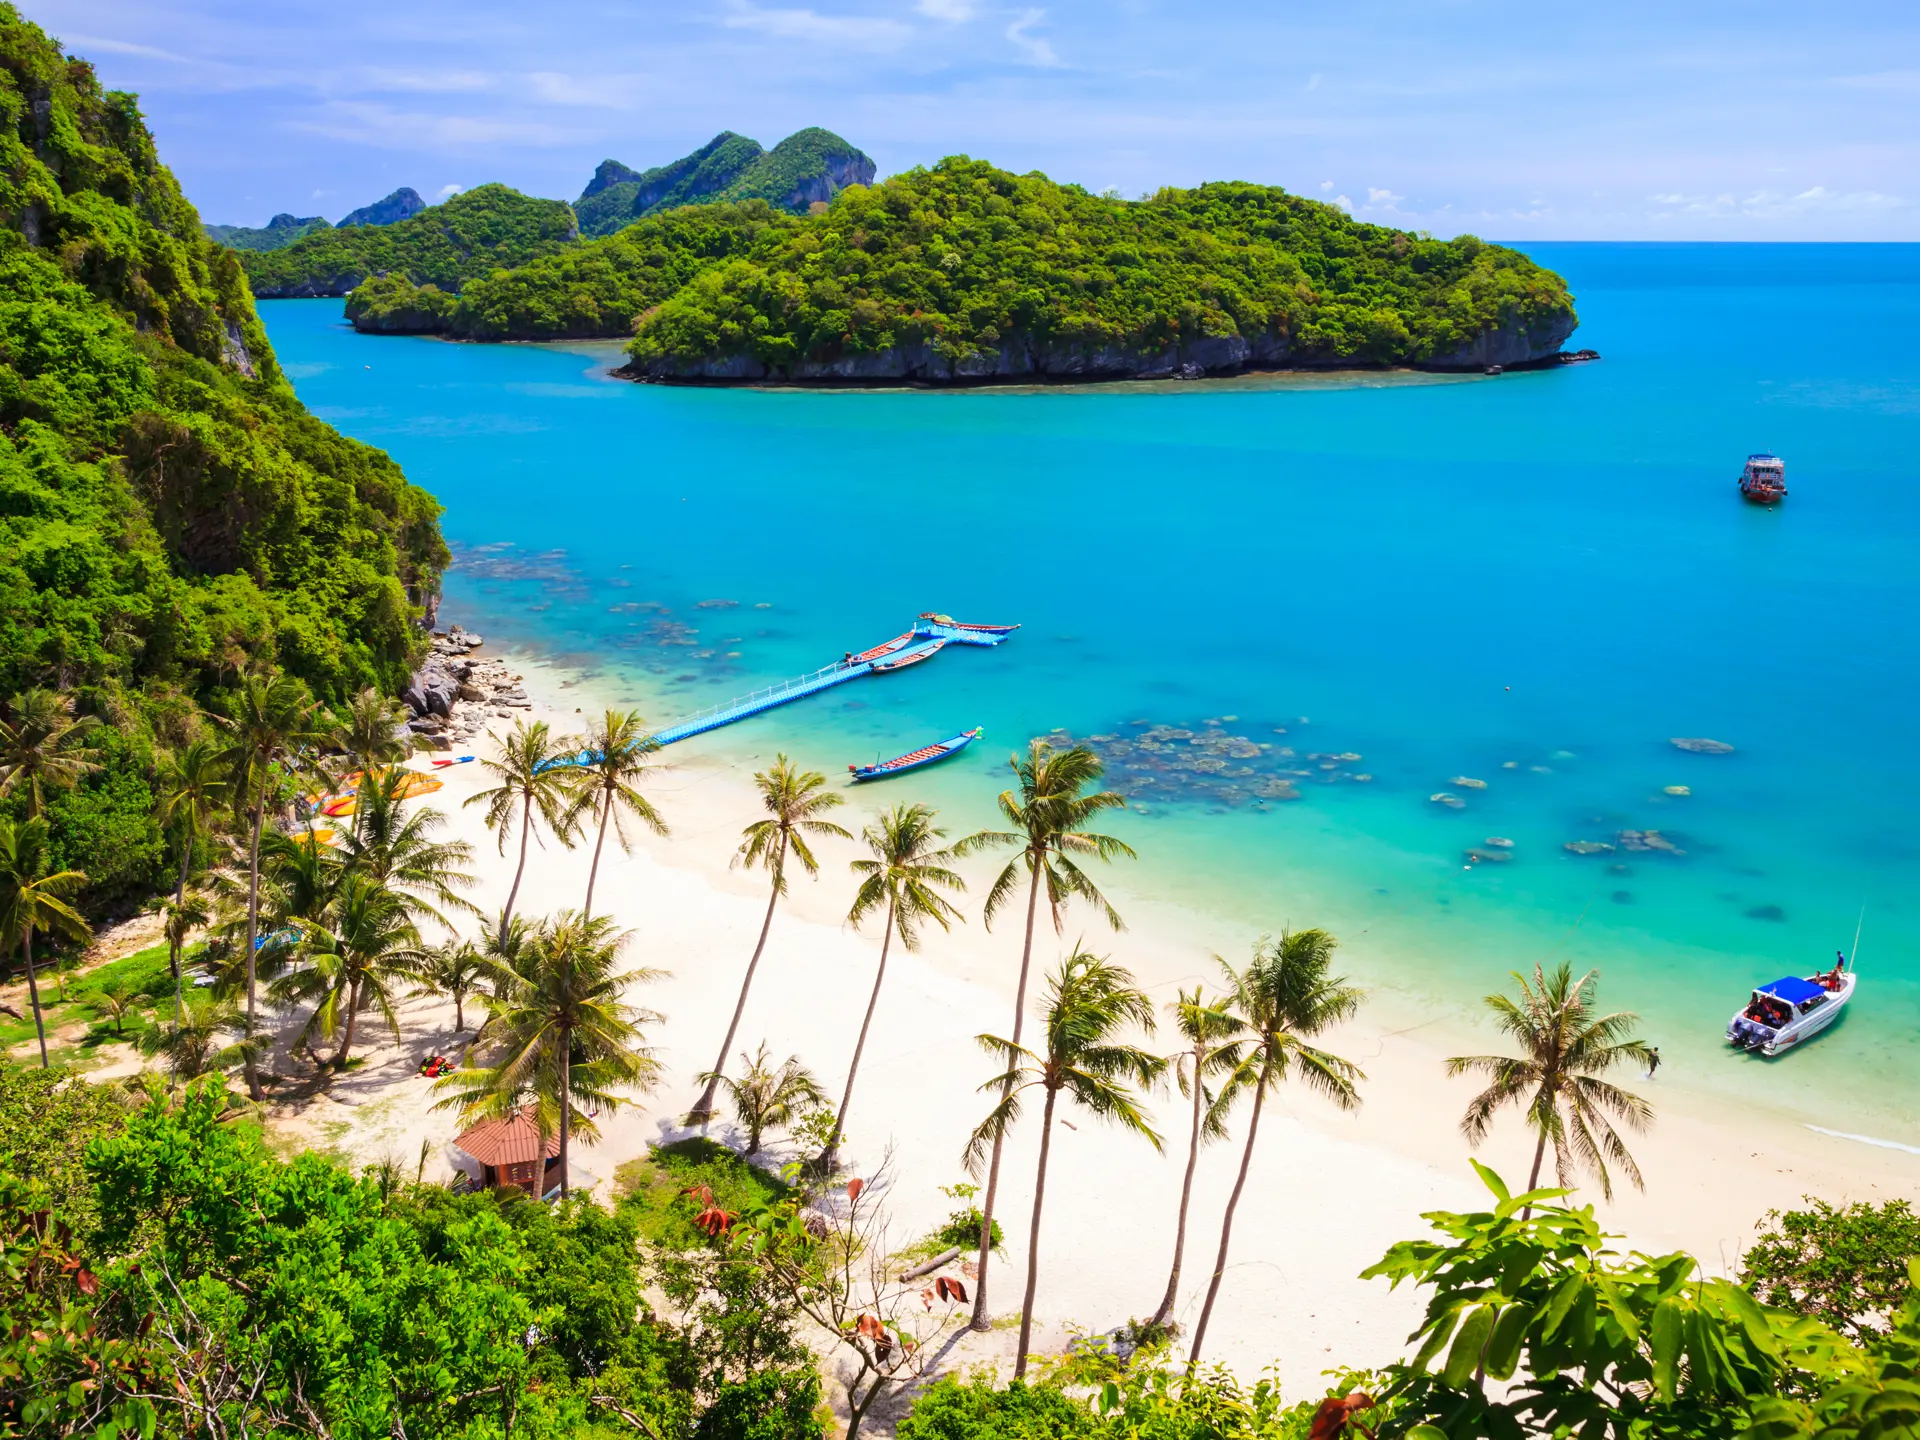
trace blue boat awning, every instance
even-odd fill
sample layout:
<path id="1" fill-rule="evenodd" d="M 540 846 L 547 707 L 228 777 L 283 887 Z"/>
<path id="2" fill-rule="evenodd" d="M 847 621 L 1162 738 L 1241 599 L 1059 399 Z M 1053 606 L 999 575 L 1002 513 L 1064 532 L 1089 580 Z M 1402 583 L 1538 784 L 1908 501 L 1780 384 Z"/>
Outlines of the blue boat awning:
<path id="1" fill-rule="evenodd" d="M 1761 992 L 1795 1005 L 1800 1005 L 1823 994 L 1823 988 L 1814 982 L 1798 977 L 1785 977 L 1760 987 Z"/>

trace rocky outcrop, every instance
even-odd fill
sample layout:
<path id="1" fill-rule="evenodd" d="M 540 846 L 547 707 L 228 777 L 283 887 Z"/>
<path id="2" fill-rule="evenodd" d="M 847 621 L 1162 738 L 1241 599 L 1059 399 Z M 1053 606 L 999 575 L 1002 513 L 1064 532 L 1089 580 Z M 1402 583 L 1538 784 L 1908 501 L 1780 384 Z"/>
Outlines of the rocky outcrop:
<path id="1" fill-rule="evenodd" d="M 806 210 L 812 203 L 828 203 L 840 190 L 852 185 L 867 185 L 872 183 L 877 172 L 875 162 L 863 153 L 849 148 L 847 153 L 825 157 L 823 171 L 800 181 L 784 199 L 784 207 L 796 211 Z"/>
<path id="2" fill-rule="evenodd" d="M 427 203 L 412 187 L 401 187 L 379 201 L 352 211 L 338 222 L 339 228 L 360 225 L 378 226 L 392 224 L 404 220 L 429 208 Z"/>
<path id="3" fill-rule="evenodd" d="M 430 748 L 447 749 L 476 737 L 490 718 L 506 718 L 532 705 L 516 674 L 512 674 L 502 660 L 473 656 L 485 643 L 483 636 L 470 634 L 457 625 L 434 633 L 430 655 L 400 695 L 412 715 L 407 728 L 424 739 Z"/>
<path id="4" fill-rule="evenodd" d="M 1200 337 L 1171 347 L 1149 350 L 1034 342 L 1022 336 L 1006 337 L 995 347 L 955 360 L 920 341 L 883 350 L 807 359 L 773 368 L 751 355 L 668 357 L 633 363 L 616 372 L 629 379 L 670 382 L 834 384 L 910 383 L 940 386 L 1023 382 L 1187 379 L 1236 374 L 1251 370 L 1354 368 L 1355 361 L 1296 348 L 1286 335 L 1271 333 L 1249 337 L 1239 335 Z M 1411 367 L 1444 370 L 1551 363 L 1575 323 L 1571 317 L 1558 317 L 1529 331 L 1518 327 L 1490 332 L 1473 346 Z M 1485 361 L 1459 358 L 1473 353 L 1510 357 Z"/>

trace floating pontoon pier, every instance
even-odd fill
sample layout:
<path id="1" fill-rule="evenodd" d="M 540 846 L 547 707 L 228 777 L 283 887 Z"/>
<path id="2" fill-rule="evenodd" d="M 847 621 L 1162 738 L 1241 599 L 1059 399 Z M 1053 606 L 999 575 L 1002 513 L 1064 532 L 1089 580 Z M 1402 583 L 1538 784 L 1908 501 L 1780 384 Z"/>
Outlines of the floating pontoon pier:
<path id="1" fill-rule="evenodd" d="M 928 611 L 919 616 L 909 631 L 859 653 L 850 653 L 838 663 L 729 700 L 660 730 L 651 737 L 656 746 L 665 746 L 754 716 L 774 708 L 867 675 L 893 672 L 929 659 L 949 644 L 995 646 L 1006 640 L 1017 625 L 976 625 L 957 622 L 946 616 Z M 598 752 L 587 750 L 549 763 L 557 766 L 593 764 L 599 759 Z"/>

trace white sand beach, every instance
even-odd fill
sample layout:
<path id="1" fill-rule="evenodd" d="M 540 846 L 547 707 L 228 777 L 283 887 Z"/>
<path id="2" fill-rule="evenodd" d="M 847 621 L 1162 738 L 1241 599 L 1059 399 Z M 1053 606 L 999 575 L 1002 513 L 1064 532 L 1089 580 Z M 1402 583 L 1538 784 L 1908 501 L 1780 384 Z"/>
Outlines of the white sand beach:
<path id="1" fill-rule="evenodd" d="M 1422 1210 L 1478 1207 L 1484 1198 L 1456 1125 L 1470 1085 L 1443 1077 L 1444 1055 L 1493 1048 L 1491 1033 L 1456 1032 L 1376 998 L 1329 1045 L 1366 1068 L 1362 1110 L 1346 1115 L 1301 1092 L 1284 1093 L 1265 1119 L 1207 1352 L 1249 1380 L 1271 1366 L 1294 1394 L 1330 1368 L 1379 1364 L 1397 1355 L 1419 1309 L 1417 1296 L 1356 1277 L 1394 1241 L 1423 1234 Z M 651 1034 L 664 1074 L 659 1089 L 603 1121 L 601 1143 L 576 1151 L 575 1184 L 609 1186 L 616 1166 L 686 1132 L 679 1123 L 718 1047 L 764 912 L 763 877 L 728 868 L 742 828 L 760 813 L 747 771 L 679 746 L 649 790 L 674 832 L 603 856 L 595 904 L 632 932 L 629 963 L 671 972 L 631 997 L 667 1017 Z M 1017 921 L 982 930 L 976 905 L 997 861 L 985 857 L 962 865 L 972 889 L 968 925 L 928 933 L 917 954 L 894 951 L 848 1123 L 847 1174 L 868 1172 L 891 1150 L 893 1238 L 902 1244 L 928 1231 L 954 1207 L 936 1188 L 962 1179 L 961 1147 L 988 1107 L 976 1087 L 993 1072 L 973 1037 L 1008 1029 L 1021 940 Z M 1648 1189 L 1621 1188 L 1600 1214 L 1637 1249 L 1688 1249 L 1715 1272 L 1733 1267 L 1758 1218 L 1803 1196 L 1880 1199 L 1913 1192 L 1920 1157 L 1717 1108 L 1663 1078 L 1629 1083 L 1660 1106 L 1655 1127 L 1631 1141 Z M 1167 1152 L 1068 1114 L 1077 1128 L 1056 1131 L 1041 1242 L 1039 1347 L 1151 1313 L 1165 1283 L 1186 1140 L 1184 1105 L 1171 1093 L 1154 1104 Z M 880 935 L 844 925 L 854 845 L 826 842 L 818 881 L 797 878 L 777 917 L 735 1051 L 766 1041 L 776 1055 L 799 1054 L 837 1099 L 874 973 Z M 334 1146 L 359 1163 L 392 1156 L 411 1169 L 428 1141 L 427 1177 L 449 1173 L 443 1145 L 459 1128 L 414 1070 L 423 1055 L 455 1045 L 450 1003 L 411 1000 L 399 1046 L 369 1026 L 366 1063 L 302 1108 L 281 1107 L 275 1124 L 289 1139 Z M 1252 938 L 1171 906 L 1126 906 L 1124 876 L 1114 878 L 1130 929 L 1096 941 L 1161 1001 L 1182 985 L 1215 978 L 1211 952 L 1241 957 Z M 991 1275 L 994 1312 L 1016 1313 L 1025 1267 L 1038 1120 L 1027 1119 L 1010 1140 L 998 1211 L 1009 1245 Z M 1232 1141 L 1202 1154 L 1179 1315 L 1190 1321 L 1199 1307 L 1239 1149 Z M 431 799 L 476 851 L 477 901 L 495 910 L 512 880 L 513 849 L 503 858 L 468 797 L 487 783 L 480 765 L 436 771 L 446 787 Z M 548 845 L 532 852 L 518 905 L 531 916 L 580 905 L 591 853 Z M 587 687 L 561 688 L 564 674 L 517 656 L 537 717 L 570 732 L 595 705 Z M 1506 1118 L 1482 1155 L 1518 1188 L 1532 1149 L 1517 1117 Z M 949 1367 L 1009 1354 L 1013 1332 L 1002 1328 L 949 1350 Z M 855 793 L 839 816 L 852 828 L 905 793 Z M 1049 929 L 1036 944 L 1036 974 L 1055 963 L 1060 949 Z M 1364 980 L 1366 949 L 1342 951 L 1344 969 Z"/>

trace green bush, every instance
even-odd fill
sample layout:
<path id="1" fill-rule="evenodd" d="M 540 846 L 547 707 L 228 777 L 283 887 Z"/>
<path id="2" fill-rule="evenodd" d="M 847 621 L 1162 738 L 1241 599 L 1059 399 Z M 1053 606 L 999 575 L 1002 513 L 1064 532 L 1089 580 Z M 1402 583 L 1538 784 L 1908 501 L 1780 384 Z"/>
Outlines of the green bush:
<path id="1" fill-rule="evenodd" d="M 704 1186 L 721 1208 L 736 1213 L 750 1206 L 777 1201 L 792 1193 L 789 1187 L 720 1144 L 701 1137 L 693 1137 L 665 1146 L 650 1146 L 646 1159 L 628 1162 L 616 1171 L 616 1184 L 623 1196 L 620 1209 L 633 1217 L 639 1236 L 650 1244 L 669 1250 L 690 1250 L 705 1247 L 707 1238 L 691 1223 L 698 1207 L 689 1203 L 686 1192 Z"/>

